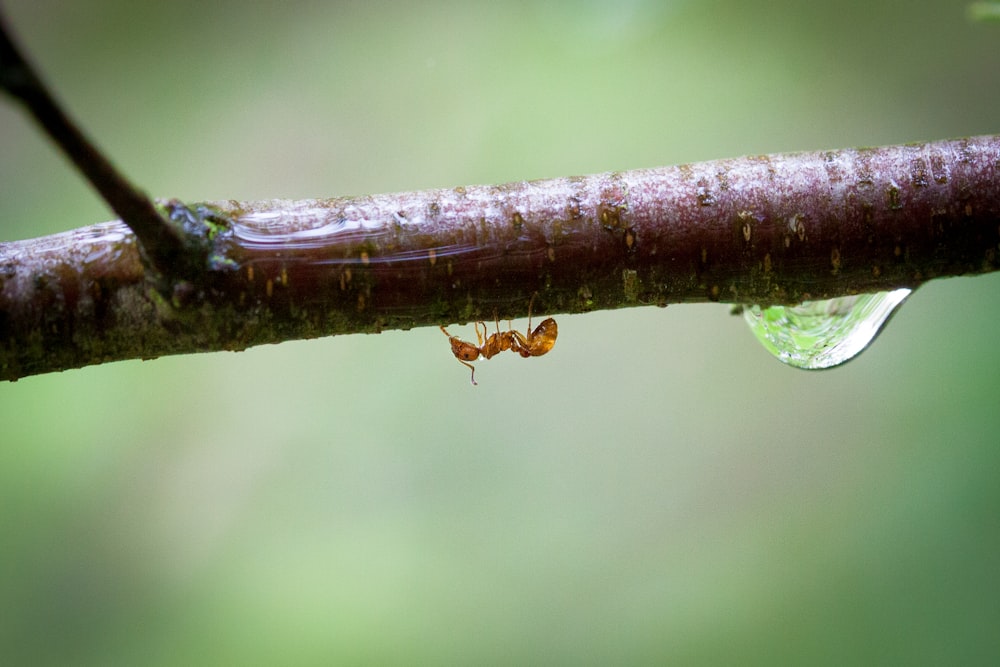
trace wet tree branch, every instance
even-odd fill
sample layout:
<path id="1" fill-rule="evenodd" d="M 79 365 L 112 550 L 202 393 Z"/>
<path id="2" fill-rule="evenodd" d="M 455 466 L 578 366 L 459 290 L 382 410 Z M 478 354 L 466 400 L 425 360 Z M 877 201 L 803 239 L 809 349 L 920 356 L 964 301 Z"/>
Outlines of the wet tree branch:
<path id="1" fill-rule="evenodd" d="M 752 157 L 673 167 L 522 183 L 325 200 L 154 204 L 120 174 L 61 110 L 9 36 L 0 17 L 0 87 L 19 100 L 122 218 L 122 223 L 106 223 L 33 240 L 0 243 L 0 379 L 15 380 L 25 376 L 117 360 L 248 347 L 294 339 L 524 315 L 533 299 L 536 314 L 703 301 L 768 304 L 786 303 L 917 285 L 936 277 L 995 271 L 1000 237 L 1000 136 L 884 148 Z"/>
<path id="2" fill-rule="evenodd" d="M 1000 238 L 1000 135 L 881 148 L 749 157 L 583 177 L 372 196 L 301 201 L 221 202 L 187 207 L 175 202 L 163 205 L 173 221 L 187 229 L 211 229 L 208 268 L 198 279 L 175 279 L 167 291 L 149 281 L 133 231 L 119 223 L 106 223 L 33 240 L 0 243 L 0 378 L 7 379 L 116 360 L 248 347 L 287 340 L 476 320 L 524 316 L 534 293 L 534 315 L 690 302 L 786 303 L 919 285 L 934 278 L 996 271 Z"/>

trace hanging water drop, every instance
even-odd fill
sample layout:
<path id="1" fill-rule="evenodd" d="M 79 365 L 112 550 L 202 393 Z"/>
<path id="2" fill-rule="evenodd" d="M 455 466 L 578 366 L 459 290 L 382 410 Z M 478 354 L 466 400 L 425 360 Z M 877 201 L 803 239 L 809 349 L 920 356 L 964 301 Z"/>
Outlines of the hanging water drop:
<path id="1" fill-rule="evenodd" d="M 758 339 L 768 350 L 784 363 L 803 369 L 826 369 L 845 363 L 865 350 L 878 335 L 890 317 L 912 292 L 908 288 L 893 291 L 842 297 L 827 300 L 806 302 L 796 306 L 774 306 L 767 308 L 749 306 L 744 309 L 744 317 Z"/>

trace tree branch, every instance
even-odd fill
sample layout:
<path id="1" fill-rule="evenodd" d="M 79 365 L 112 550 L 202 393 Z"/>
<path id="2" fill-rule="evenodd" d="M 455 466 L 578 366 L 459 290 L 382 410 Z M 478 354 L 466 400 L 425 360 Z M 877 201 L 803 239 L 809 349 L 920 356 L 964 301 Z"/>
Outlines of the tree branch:
<path id="1" fill-rule="evenodd" d="M 1000 135 L 882 148 L 751 157 L 574 178 L 326 200 L 211 203 L 187 208 L 174 201 L 165 205 L 172 219 L 188 228 L 211 228 L 210 268 L 196 281 L 179 281 L 167 296 L 146 281 L 134 234 L 120 223 L 106 223 L 34 240 L 0 243 L 0 378 L 7 379 L 115 360 L 248 347 L 287 340 L 476 320 L 524 316 L 534 293 L 534 315 L 690 302 L 789 303 L 919 285 L 932 278 L 996 271 L 1000 238 Z"/>

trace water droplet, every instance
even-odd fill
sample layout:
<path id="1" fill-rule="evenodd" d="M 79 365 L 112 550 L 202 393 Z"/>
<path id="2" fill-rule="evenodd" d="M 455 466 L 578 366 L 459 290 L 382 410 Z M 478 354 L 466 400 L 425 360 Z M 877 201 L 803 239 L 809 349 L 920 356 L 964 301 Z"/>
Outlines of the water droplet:
<path id="1" fill-rule="evenodd" d="M 744 308 L 744 317 L 760 342 L 782 362 L 801 369 L 826 369 L 845 363 L 865 350 L 878 335 L 890 317 L 912 292 L 908 289 L 899 289 L 894 291 L 843 297 L 819 301 L 805 302 L 796 306 L 775 306 L 767 308 L 752 306 Z"/>

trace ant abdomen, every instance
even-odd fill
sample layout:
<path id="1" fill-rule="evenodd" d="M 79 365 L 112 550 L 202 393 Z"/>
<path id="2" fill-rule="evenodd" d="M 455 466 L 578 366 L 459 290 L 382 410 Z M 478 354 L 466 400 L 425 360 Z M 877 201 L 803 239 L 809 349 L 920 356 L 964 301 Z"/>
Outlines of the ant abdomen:
<path id="1" fill-rule="evenodd" d="M 525 358 L 532 356 L 542 356 L 551 350 L 554 346 L 558 331 L 557 324 L 553 318 L 548 318 L 532 331 L 529 328 L 529 334 L 521 344 L 518 350 L 519 354 Z"/>

